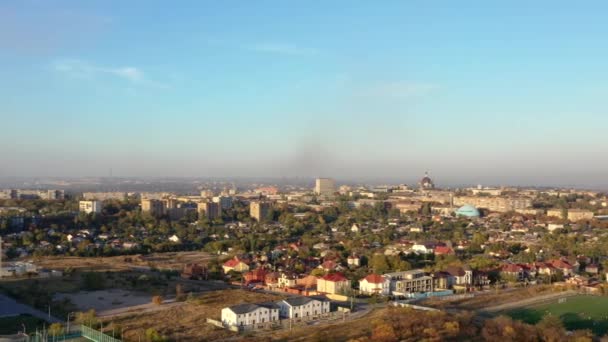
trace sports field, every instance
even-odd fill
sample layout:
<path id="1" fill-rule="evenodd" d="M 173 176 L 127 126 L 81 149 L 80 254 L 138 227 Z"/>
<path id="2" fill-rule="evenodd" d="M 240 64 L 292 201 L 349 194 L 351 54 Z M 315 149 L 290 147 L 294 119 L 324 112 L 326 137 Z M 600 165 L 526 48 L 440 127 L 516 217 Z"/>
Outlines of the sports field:
<path id="1" fill-rule="evenodd" d="M 515 319 L 521 320 L 527 323 L 534 324 L 541 320 L 544 315 L 551 314 L 560 317 L 567 330 L 591 329 L 597 336 L 602 336 L 608 332 L 608 297 L 592 296 L 581 295 L 560 299 L 551 300 L 551 302 L 507 311 L 506 314 Z"/>

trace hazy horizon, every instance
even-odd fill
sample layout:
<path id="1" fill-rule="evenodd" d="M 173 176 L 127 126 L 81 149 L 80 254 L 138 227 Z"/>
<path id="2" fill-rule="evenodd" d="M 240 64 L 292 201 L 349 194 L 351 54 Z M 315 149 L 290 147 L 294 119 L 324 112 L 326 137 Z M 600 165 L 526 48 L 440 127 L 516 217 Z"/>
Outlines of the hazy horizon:
<path id="1" fill-rule="evenodd" d="M 0 109 L 3 132 L 0 136 L 0 177 L 108 177 L 110 168 L 115 177 L 307 177 L 326 176 L 344 180 L 385 179 L 413 183 L 428 170 L 438 184 L 536 185 L 608 189 L 608 163 L 601 158 L 608 149 L 606 104 L 608 47 L 601 43 L 608 32 L 604 17 L 608 4 L 600 1 L 581 4 L 555 1 L 514 1 L 504 4 L 475 1 L 463 3 L 414 1 L 303 3 L 268 1 L 231 4 L 193 1 L 168 8 L 163 3 L 110 1 L 6 1 L 0 4 Z"/>

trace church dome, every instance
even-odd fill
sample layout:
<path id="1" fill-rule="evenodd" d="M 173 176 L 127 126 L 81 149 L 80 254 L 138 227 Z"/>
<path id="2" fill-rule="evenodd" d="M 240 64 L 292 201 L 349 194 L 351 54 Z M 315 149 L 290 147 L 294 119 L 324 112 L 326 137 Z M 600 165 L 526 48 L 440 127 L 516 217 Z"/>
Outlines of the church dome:
<path id="1" fill-rule="evenodd" d="M 419 185 L 420 183 L 421 188 L 426 189 L 432 189 L 434 188 L 434 184 L 430 177 L 429 178 L 428 173 L 425 173 L 425 176 L 421 179 Z"/>

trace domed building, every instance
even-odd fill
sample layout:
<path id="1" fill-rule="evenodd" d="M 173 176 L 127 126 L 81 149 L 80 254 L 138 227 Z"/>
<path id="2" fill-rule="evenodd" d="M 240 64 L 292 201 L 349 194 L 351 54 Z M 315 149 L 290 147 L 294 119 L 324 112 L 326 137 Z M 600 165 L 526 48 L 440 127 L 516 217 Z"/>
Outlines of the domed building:
<path id="1" fill-rule="evenodd" d="M 470 218 L 476 217 L 480 217 L 480 213 L 478 209 L 476 207 L 467 204 L 461 207 L 455 211 L 456 215 L 459 216 L 472 217 Z"/>
<path id="2" fill-rule="evenodd" d="M 428 172 L 425 172 L 425 175 L 421 180 L 419 184 L 421 189 L 426 190 L 434 189 L 434 184 L 430 177 L 428 176 Z"/>

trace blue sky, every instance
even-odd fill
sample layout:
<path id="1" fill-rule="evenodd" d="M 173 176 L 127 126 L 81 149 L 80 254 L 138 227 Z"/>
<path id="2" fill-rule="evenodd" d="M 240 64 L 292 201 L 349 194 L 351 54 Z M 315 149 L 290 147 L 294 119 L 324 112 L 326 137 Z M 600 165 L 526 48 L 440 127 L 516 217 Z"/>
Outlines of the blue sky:
<path id="1" fill-rule="evenodd" d="M 181 1 L 171 5 L 163 1 L 0 1 L 0 113 L 2 121 L 0 176 L 105 176 L 111 166 L 116 176 L 332 176 L 338 178 L 387 178 L 412 182 L 427 169 L 442 183 L 607 185 L 608 164 L 602 157 L 608 149 L 606 103 L 608 92 L 606 3 L 601 1 L 579 4 L 568 1 L 239 1 Z"/>

